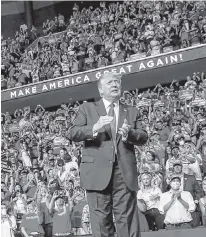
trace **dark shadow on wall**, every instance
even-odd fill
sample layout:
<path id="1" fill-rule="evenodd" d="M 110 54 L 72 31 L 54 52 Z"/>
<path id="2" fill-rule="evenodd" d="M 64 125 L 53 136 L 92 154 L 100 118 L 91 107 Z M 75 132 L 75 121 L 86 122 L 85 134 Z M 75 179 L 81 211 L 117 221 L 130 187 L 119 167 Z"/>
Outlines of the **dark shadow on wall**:
<path id="1" fill-rule="evenodd" d="M 17 31 L 19 31 L 20 27 L 20 25 L 25 24 L 25 13 L 21 13 L 19 14 L 15 14 L 4 16 L 1 17 L 1 34 L 6 40 L 9 37 L 14 38 L 16 30 Z"/>
<path id="2" fill-rule="evenodd" d="M 54 17 L 60 13 L 65 16 L 65 21 L 68 22 L 71 16 L 73 11 L 72 9 L 74 5 L 75 1 L 66 1 L 62 2 L 56 2 L 49 6 L 41 8 L 41 9 L 34 10 L 33 15 L 34 22 L 34 26 L 37 28 L 38 36 L 42 36 L 43 34 L 42 28 L 43 22 L 47 19 L 51 20 L 55 18 Z M 10 37 L 13 38 L 15 34 L 15 32 L 19 30 L 20 25 L 24 24 L 26 23 L 25 18 L 25 13 L 21 13 L 19 14 L 15 14 L 4 16 L 1 17 L 2 23 L 1 34 L 6 38 Z M 75 3 L 79 6 L 80 10 L 84 8 L 85 7 L 87 8 L 92 5 L 94 8 L 99 7 L 100 3 L 99 1 L 95 1 L 93 2 L 89 1 L 83 2 L 78 1 Z"/>

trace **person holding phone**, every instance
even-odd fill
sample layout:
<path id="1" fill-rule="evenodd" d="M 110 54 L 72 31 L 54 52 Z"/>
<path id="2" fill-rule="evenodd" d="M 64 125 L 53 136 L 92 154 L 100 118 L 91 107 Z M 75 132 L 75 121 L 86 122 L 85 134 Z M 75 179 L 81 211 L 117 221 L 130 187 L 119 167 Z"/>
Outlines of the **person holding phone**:
<path id="1" fill-rule="evenodd" d="M 65 203 L 64 196 L 62 195 L 60 195 L 59 191 L 55 191 L 52 197 L 51 201 L 49 205 L 49 211 L 52 216 L 53 214 L 53 228 L 52 233 L 53 231 L 53 237 L 60 236 L 69 237 L 73 236 L 72 230 L 71 219 L 71 215 L 73 208 L 73 202 L 71 201 L 67 204 Z"/>
<path id="2" fill-rule="evenodd" d="M 33 198 L 35 193 L 37 189 L 37 185 L 35 177 L 32 171 L 28 168 L 25 172 L 25 170 L 21 173 L 25 174 L 26 172 L 26 178 L 25 183 L 23 183 L 22 187 L 23 191 L 27 196 L 27 198 Z"/>

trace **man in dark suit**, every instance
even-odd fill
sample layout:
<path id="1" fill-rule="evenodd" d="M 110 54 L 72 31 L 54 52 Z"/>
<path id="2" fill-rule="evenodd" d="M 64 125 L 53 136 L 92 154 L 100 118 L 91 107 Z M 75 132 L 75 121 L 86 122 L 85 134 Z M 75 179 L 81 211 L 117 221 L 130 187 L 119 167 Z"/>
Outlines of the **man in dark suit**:
<path id="1" fill-rule="evenodd" d="M 176 161 L 173 165 L 174 171 L 174 175 L 176 175 L 180 176 L 181 180 L 182 189 L 183 191 L 187 191 L 191 193 L 196 204 L 196 211 L 191 213 L 193 220 L 191 221 L 191 225 L 192 227 L 196 227 L 200 225 L 200 219 L 201 215 L 199 205 L 199 199 L 203 196 L 203 192 L 202 189 L 197 180 L 196 180 L 194 175 L 190 175 L 183 173 L 181 161 Z"/>
<path id="2" fill-rule="evenodd" d="M 140 113 L 136 108 L 124 105 L 119 101 L 121 94 L 121 78 L 115 74 L 111 73 L 107 73 L 102 76 L 97 83 L 99 92 L 102 99 L 95 103 L 84 103 L 80 106 L 76 120 L 74 121 L 74 125 L 69 132 L 70 139 L 75 142 L 84 141 L 84 145 L 82 153 L 82 158 L 80 168 L 81 185 L 86 189 L 89 207 L 93 237 L 114 237 L 114 232 L 113 213 L 115 218 L 117 232 L 119 237 L 139 237 L 140 235 L 136 195 L 137 187 L 137 167 L 134 149 L 134 145 L 142 145 L 146 143 L 147 139 L 147 133 L 141 127 Z"/>

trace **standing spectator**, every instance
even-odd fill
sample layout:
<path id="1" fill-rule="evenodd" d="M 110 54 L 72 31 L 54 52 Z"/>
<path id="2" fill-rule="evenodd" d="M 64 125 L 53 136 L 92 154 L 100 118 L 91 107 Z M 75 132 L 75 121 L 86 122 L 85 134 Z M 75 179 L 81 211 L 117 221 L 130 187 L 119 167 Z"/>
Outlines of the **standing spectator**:
<path id="1" fill-rule="evenodd" d="M 74 206 L 72 216 L 72 225 L 74 229 L 74 233 L 78 235 L 86 234 L 88 232 L 85 232 L 85 224 L 83 224 L 82 220 L 83 210 L 85 206 L 86 205 L 88 204 L 86 199 L 85 196 L 85 190 L 81 191 L 83 192 L 77 192 L 73 195 L 72 199 L 74 202 Z M 78 201 L 76 200 L 79 199 Z M 87 228 L 86 229 L 87 231 Z"/>
<path id="2" fill-rule="evenodd" d="M 45 233 L 45 237 L 49 237 L 52 236 L 52 226 L 53 220 L 52 216 L 49 211 L 49 203 L 51 199 L 51 195 L 49 195 L 49 192 L 50 190 L 53 195 L 52 191 L 54 190 L 50 189 L 48 190 L 46 186 L 43 182 L 41 183 L 39 182 L 36 194 L 37 204 L 38 210 L 40 214 L 43 218 L 42 225 Z M 50 184 L 49 185 L 50 187 Z"/>
<path id="3" fill-rule="evenodd" d="M 198 181 L 196 180 L 194 175 L 190 175 L 183 173 L 182 166 L 182 162 L 178 161 L 173 164 L 173 168 L 174 170 L 173 175 L 175 175 L 181 178 L 181 187 L 180 189 L 184 191 L 190 192 L 193 198 L 196 205 L 196 207 L 195 211 L 191 213 L 193 220 L 191 221 L 191 225 L 192 227 L 196 227 L 200 225 L 200 211 L 198 206 L 199 200 L 203 195 L 202 190 L 200 186 Z M 169 181 L 170 183 L 170 180 Z"/>
<path id="4" fill-rule="evenodd" d="M 79 68 L 79 72 L 81 72 L 85 70 L 85 63 L 86 53 L 84 48 L 82 44 L 79 48 L 79 52 L 77 54 L 77 58 L 79 62 L 79 66 L 78 64 Z"/>
<path id="5" fill-rule="evenodd" d="M 204 227 L 206 227 L 206 179 L 205 177 L 202 183 L 202 187 L 204 192 L 204 196 L 199 200 L 199 203 L 202 215 L 202 222 Z"/>
<path id="6" fill-rule="evenodd" d="M 64 189 L 65 185 L 66 178 L 68 174 L 68 173 L 65 169 L 65 164 L 63 160 L 61 159 L 60 158 L 57 162 L 57 166 L 59 170 L 57 174 L 57 175 L 59 182 L 61 188 Z"/>
<path id="7" fill-rule="evenodd" d="M 72 161 L 71 157 L 68 152 L 66 148 L 64 148 L 64 147 L 60 149 L 60 157 L 63 161 L 64 159 L 64 163 L 66 160 L 68 162 Z"/>
<path id="8" fill-rule="evenodd" d="M 39 210 L 39 206 L 38 208 L 39 203 L 37 204 L 35 204 L 30 198 L 27 203 L 27 211 L 25 215 L 23 215 L 21 223 L 21 231 L 23 235 L 23 237 L 44 237 L 44 231 L 42 227 L 43 218 Z"/>
<path id="9" fill-rule="evenodd" d="M 203 172 L 205 176 L 206 174 L 206 123 L 203 123 L 201 133 L 199 139 L 198 139 L 196 148 L 201 151 L 202 156 Z"/>
<path id="10" fill-rule="evenodd" d="M 140 183 L 140 189 L 137 194 L 137 199 L 140 200 L 140 199 L 144 200 L 144 201 L 146 205 L 146 209 L 145 216 L 147 220 L 149 227 L 149 229 L 154 231 L 155 229 L 154 223 L 159 231 L 160 228 L 161 229 L 163 229 L 163 224 L 164 216 L 161 214 L 160 213 L 158 209 L 159 201 L 160 197 L 162 193 L 160 189 L 157 187 L 152 187 L 152 182 L 151 184 L 152 179 L 152 175 L 148 173 L 143 173 L 140 177 L 139 179 Z"/>
<path id="11" fill-rule="evenodd" d="M 73 207 L 72 202 L 66 204 L 63 197 L 58 194 L 58 192 L 55 192 L 53 195 L 49 208 L 50 213 L 53 214 L 53 236 L 61 236 L 59 235 L 66 237 L 72 236 L 71 216 L 72 209 Z"/>
<path id="12" fill-rule="evenodd" d="M 21 157 L 25 167 L 30 167 L 32 166 L 31 162 L 29 149 L 25 141 L 22 140 L 20 143 L 21 151 L 20 149 L 21 155 Z"/>
<path id="13" fill-rule="evenodd" d="M 15 217 L 12 214 L 7 205 L 8 204 L 2 203 L 1 204 L 1 236 L 4 237 L 14 237 L 14 231 L 16 230 L 17 226 Z"/>
<path id="14" fill-rule="evenodd" d="M 27 196 L 27 198 L 33 198 L 37 189 L 37 185 L 34 174 L 30 171 L 27 175 L 27 171 L 23 170 L 22 173 L 23 174 L 22 178 L 22 182 L 19 183 L 22 183 L 22 188 L 24 192 Z"/>
<path id="15" fill-rule="evenodd" d="M 74 155 L 72 151 L 72 155 L 70 159 L 72 160 L 66 160 L 65 165 L 65 169 L 69 174 L 71 171 L 72 168 L 74 171 L 74 169 L 78 170 L 78 166 L 77 162 L 78 162 L 76 157 Z"/>
<path id="16" fill-rule="evenodd" d="M 22 189 L 20 185 L 18 184 L 17 184 L 14 189 L 14 192 L 12 200 L 12 204 L 15 212 L 18 219 L 21 219 L 22 217 L 26 212 L 26 202 L 27 198 L 25 194 L 24 194 Z"/>
<path id="17" fill-rule="evenodd" d="M 191 228 L 191 224 L 190 223 L 192 220 L 191 212 L 194 212 L 196 207 L 192 196 L 189 192 L 185 191 L 181 191 L 180 186 L 181 188 L 181 180 L 179 176 L 173 176 L 170 182 L 171 190 L 165 193 L 164 193 L 160 196 L 159 209 L 160 213 L 161 213 L 166 216 L 165 217 L 164 222 L 166 225 L 166 229 L 170 230 Z"/>
<path id="18" fill-rule="evenodd" d="M 9 175 L 6 175 L 5 180 L 3 181 L 1 181 L 1 200 L 5 201 L 3 202 L 9 204 L 12 194 L 14 187 L 14 181 L 13 177 L 9 177 Z M 8 189 L 7 185 L 8 184 L 6 184 L 9 178 L 10 178 L 11 182 L 10 186 L 9 187 Z M 11 174 L 13 173 L 12 171 Z"/>
<path id="19" fill-rule="evenodd" d="M 90 214 L 89 210 L 89 206 L 90 205 L 86 204 L 83 209 L 82 214 L 82 227 L 86 235 L 87 234 L 92 234 L 91 229 Z"/>

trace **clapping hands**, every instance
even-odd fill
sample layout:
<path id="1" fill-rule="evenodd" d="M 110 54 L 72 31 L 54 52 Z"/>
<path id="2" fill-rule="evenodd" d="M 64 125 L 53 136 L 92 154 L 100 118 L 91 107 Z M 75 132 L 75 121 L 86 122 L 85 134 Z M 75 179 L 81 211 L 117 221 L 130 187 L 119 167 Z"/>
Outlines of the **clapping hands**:
<path id="1" fill-rule="evenodd" d="M 129 125 L 127 120 L 125 119 L 123 124 L 121 128 L 119 128 L 118 132 L 121 136 L 122 134 L 122 137 L 127 137 L 129 132 L 131 129 L 131 125 Z"/>
<path id="2" fill-rule="evenodd" d="M 179 199 L 181 198 L 181 192 L 177 192 L 175 195 L 176 198 Z"/>

